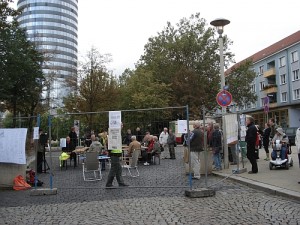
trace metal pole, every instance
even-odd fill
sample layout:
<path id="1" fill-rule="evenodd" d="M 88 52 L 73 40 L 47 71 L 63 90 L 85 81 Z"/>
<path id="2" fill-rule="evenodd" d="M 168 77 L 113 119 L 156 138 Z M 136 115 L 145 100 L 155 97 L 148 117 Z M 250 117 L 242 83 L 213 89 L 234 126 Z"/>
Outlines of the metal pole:
<path id="1" fill-rule="evenodd" d="M 52 123 L 51 119 L 51 115 L 50 113 L 48 118 L 49 132 L 49 142 L 48 146 L 49 150 L 50 162 L 50 189 L 54 188 L 53 187 L 53 185 L 52 180 L 53 182 L 52 175 L 53 175 L 52 172 L 52 160 L 51 145 L 51 138 L 52 140 L 51 133 L 51 125 L 52 127 L 51 123 Z"/>
<path id="2" fill-rule="evenodd" d="M 189 165 L 189 182 L 190 190 L 192 190 L 192 176 L 191 169 L 192 171 L 191 162 L 191 158 L 190 143 L 190 136 L 189 121 L 189 109 L 187 104 L 186 109 L 187 125 L 187 145 L 188 149 Z"/>
<path id="3" fill-rule="evenodd" d="M 205 185 L 207 188 L 207 178 L 208 170 L 207 172 L 208 166 L 208 159 L 207 144 L 207 132 L 205 124 L 206 124 L 205 119 L 206 121 L 205 114 L 205 108 L 203 105 L 203 121 L 204 127 L 203 125 L 204 131 L 204 152 L 205 168 Z"/>
<path id="4" fill-rule="evenodd" d="M 224 168 L 227 169 L 229 168 L 228 151 L 227 139 L 226 134 L 226 126 L 225 121 L 226 107 L 222 107 L 222 125 L 223 137 L 224 155 Z M 221 33 L 219 37 L 220 55 L 220 67 L 221 85 L 221 91 L 223 91 L 225 86 L 225 82 L 224 67 L 223 47 L 223 40 L 222 35 Z"/>

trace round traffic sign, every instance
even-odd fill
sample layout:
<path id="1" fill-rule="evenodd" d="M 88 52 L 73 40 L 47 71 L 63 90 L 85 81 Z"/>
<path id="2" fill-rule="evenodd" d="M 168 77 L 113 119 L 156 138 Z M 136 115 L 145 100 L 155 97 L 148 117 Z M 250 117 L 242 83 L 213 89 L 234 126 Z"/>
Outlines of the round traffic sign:
<path id="1" fill-rule="evenodd" d="M 225 90 L 221 91 L 217 94 L 217 95 L 216 99 L 218 104 L 223 107 L 225 107 L 231 104 L 232 100 L 232 96 L 231 93 Z"/>

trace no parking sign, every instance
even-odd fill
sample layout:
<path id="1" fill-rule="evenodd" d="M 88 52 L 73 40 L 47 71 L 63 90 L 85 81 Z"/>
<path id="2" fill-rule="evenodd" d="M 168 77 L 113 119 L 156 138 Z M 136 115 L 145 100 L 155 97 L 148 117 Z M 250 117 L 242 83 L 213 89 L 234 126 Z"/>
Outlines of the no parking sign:
<path id="1" fill-rule="evenodd" d="M 231 104 L 232 100 L 232 96 L 231 93 L 225 90 L 221 91 L 217 94 L 217 95 L 216 99 L 218 104 L 223 107 L 225 107 Z"/>

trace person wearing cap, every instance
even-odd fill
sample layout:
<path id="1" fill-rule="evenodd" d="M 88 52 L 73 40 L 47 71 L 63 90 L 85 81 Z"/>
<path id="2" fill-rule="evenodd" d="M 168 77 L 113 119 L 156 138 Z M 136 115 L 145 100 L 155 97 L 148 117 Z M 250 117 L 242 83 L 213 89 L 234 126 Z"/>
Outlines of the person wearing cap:
<path id="1" fill-rule="evenodd" d="M 280 140 L 281 144 L 282 142 L 281 154 L 281 158 L 283 161 L 286 157 L 287 144 L 289 143 L 288 137 L 286 135 L 281 127 L 276 129 L 276 132 L 272 140 L 272 147 L 273 147 L 276 141 L 276 140 Z M 271 156 L 274 161 L 276 158 L 276 151 L 273 150 Z"/>

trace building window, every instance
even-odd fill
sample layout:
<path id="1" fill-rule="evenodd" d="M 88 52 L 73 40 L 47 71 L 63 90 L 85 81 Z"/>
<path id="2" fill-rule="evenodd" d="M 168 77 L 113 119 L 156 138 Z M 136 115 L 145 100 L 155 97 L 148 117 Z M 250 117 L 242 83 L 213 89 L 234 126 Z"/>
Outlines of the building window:
<path id="1" fill-rule="evenodd" d="M 256 103 L 251 103 L 251 108 L 256 108 Z"/>
<path id="2" fill-rule="evenodd" d="M 296 100 L 300 99 L 300 89 L 297 89 L 293 91 L 294 96 L 294 100 Z"/>
<path id="3" fill-rule="evenodd" d="M 262 75 L 264 72 L 264 66 L 260 66 L 259 69 L 259 75 Z"/>
<path id="4" fill-rule="evenodd" d="M 263 90 L 265 86 L 265 84 L 263 80 L 261 83 L 260 81 L 260 90 Z"/>
<path id="5" fill-rule="evenodd" d="M 284 56 L 280 58 L 279 59 L 279 67 L 284 67 L 286 64 L 285 56 Z"/>
<path id="6" fill-rule="evenodd" d="M 293 81 L 299 80 L 300 79 L 299 74 L 299 69 L 292 71 L 293 75 Z"/>
<path id="7" fill-rule="evenodd" d="M 282 74 L 281 76 L 280 74 L 280 84 L 283 84 L 281 85 L 286 84 L 286 74 Z"/>
<path id="8" fill-rule="evenodd" d="M 298 60 L 298 52 L 296 51 L 291 53 L 292 61 L 293 62 L 299 61 Z"/>
<path id="9" fill-rule="evenodd" d="M 287 92 L 283 92 L 282 94 L 281 92 L 281 102 L 287 102 Z"/>
<path id="10" fill-rule="evenodd" d="M 256 92 L 256 85 L 255 84 L 251 84 L 251 92 L 254 93 Z"/>
<path id="11" fill-rule="evenodd" d="M 261 98 L 261 104 L 260 104 L 262 108 L 265 104 L 264 105 L 265 101 L 265 98 Z"/>

